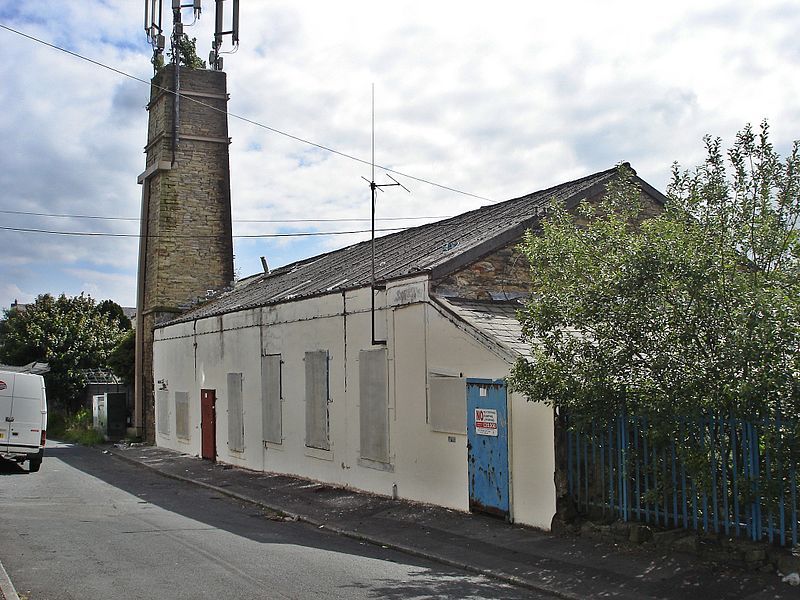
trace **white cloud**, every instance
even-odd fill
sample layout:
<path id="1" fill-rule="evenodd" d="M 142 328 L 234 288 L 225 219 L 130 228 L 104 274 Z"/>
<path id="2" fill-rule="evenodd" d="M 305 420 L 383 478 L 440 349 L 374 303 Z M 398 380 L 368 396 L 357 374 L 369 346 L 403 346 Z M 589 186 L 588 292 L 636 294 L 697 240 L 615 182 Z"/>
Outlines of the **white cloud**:
<path id="1" fill-rule="evenodd" d="M 673 159 L 690 166 L 702 159 L 701 135 L 711 133 L 730 141 L 744 123 L 770 118 L 777 148 L 785 151 L 799 130 L 800 7 L 790 2 L 733 3 L 728 1 L 652 3 L 626 1 L 541 3 L 495 2 L 294 2 L 279 0 L 268 3 L 242 3 L 241 50 L 225 57 L 233 113 L 366 159 L 370 156 L 370 89 L 376 89 L 376 161 L 392 168 L 496 200 L 514 197 L 629 160 L 644 178 L 663 189 Z M 0 30 L 3 49 L 0 132 L 7 141 L 0 178 L 0 209 L 129 217 L 139 215 L 140 189 L 134 180 L 144 167 L 148 86 Z M 368 166 L 320 151 L 236 119 L 230 119 L 233 220 L 369 217 Z M 135 298 L 136 240 L 125 238 L 63 237 L 0 231 L 0 305 L 7 306 L 16 295 L 86 291 L 130 305 Z M 107 63 L 146 80 L 151 74 L 139 3 L 42 1 L 0 5 L 0 22 Z M 403 178 L 413 194 L 391 190 L 379 197 L 378 217 L 456 214 L 487 202 Z M 272 267 L 369 236 L 364 234 L 326 238 L 235 240 L 238 271 L 245 274 L 260 270 L 259 255 L 266 255 Z M 137 232 L 135 223 L 1 214 L 4 226 L 73 231 Z M 237 224 L 234 234 L 366 228 L 367 223 Z M 207 55 L 213 22 L 213 3 L 207 1 L 201 20 L 187 32 L 198 39 L 199 55 Z"/>

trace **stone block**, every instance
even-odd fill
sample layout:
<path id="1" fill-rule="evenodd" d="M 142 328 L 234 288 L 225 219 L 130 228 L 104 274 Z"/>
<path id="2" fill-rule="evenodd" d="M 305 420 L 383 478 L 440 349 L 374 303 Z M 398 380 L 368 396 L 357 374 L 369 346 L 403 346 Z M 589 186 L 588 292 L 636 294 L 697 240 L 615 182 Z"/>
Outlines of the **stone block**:
<path id="1" fill-rule="evenodd" d="M 795 572 L 800 574 L 800 557 L 789 554 L 784 554 L 778 558 L 776 566 L 777 570 L 781 573 L 786 574 Z"/>
<path id="2" fill-rule="evenodd" d="M 615 538 L 620 539 L 628 539 L 630 533 L 631 527 L 631 523 L 626 522 L 622 521 L 616 521 L 610 525 L 610 532 Z"/>
<path id="3" fill-rule="evenodd" d="M 762 573 L 771 573 L 775 571 L 775 567 L 771 564 L 768 563 L 758 568 L 758 571 Z"/>
<path id="4" fill-rule="evenodd" d="M 630 528 L 629 541 L 636 544 L 641 544 L 650 541 L 653 536 L 652 530 L 649 526 L 641 524 L 633 524 Z"/>
<path id="5" fill-rule="evenodd" d="M 754 549 L 745 550 L 743 558 L 746 565 L 750 568 L 757 568 L 763 565 L 766 562 L 767 556 L 765 548 L 754 548 Z"/>
<path id="6" fill-rule="evenodd" d="M 586 521 L 581 524 L 580 529 L 580 534 L 590 536 L 597 533 L 599 527 L 594 523 L 590 521 Z"/>
<path id="7" fill-rule="evenodd" d="M 653 533 L 652 537 L 654 545 L 661 547 L 670 547 L 679 539 L 686 536 L 686 531 L 681 529 L 675 529 L 673 530 L 657 531 Z"/>
<path id="8" fill-rule="evenodd" d="M 600 524 L 588 521 L 585 521 L 580 528 L 581 535 L 597 539 L 610 539 L 612 536 L 611 526 L 609 525 Z"/>
<path id="9" fill-rule="evenodd" d="M 704 559 L 717 563 L 726 564 L 739 564 L 740 562 L 736 555 L 721 547 L 712 545 L 713 546 L 702 546 L 702 555 Z"/>
<path id="10" fill-rule="evenodd" d="M 684 533 L 683 537 L 676 538 L 671 546 L 673 550 L 690 554 L 697 555 L 699 554 L 699 541 L 696 534 L 686 535 Z"/>

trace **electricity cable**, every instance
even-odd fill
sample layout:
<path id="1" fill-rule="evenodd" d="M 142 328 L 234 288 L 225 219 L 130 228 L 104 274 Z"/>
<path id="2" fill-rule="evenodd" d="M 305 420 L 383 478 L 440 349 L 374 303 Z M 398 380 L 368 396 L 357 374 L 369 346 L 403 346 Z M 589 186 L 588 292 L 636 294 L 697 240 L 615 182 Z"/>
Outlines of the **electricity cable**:
<path id="1" fill-rule="evenodd" d="M 363 164 L 372 166 L 372 162 L 322 144 L 300 137 L 240 115 L 217 108 L 195 98 L 178 94 L 182 100 L 190 101 L 216 112 L 220 112 L 230 117 L 250 124 L 296 141 Z M 176 95 L 174 91 L 151 83 L 151 82 L 106 64 L 12 28 L 0 22 L 0 28 L 35 42 L 72 56 L 136 81 L 152 86 L 165 93 Z M 422 183 L 460 194 L 489 202 L 494 202 L 492 199 L 409 174 L 387 167 L 375 164 L 376 167 L 388 173 L 392 173 Z"/>
<path id="2" fill-rule="evenodd" d="M 77 232 L 0 226 L 0 230 L 29 233 L 37 233 L 53 235 L 93 237 L 138 238 L 146 237 L 138 234 L 100 232 Z M 370 229 L 364 230 L 332 231 L 304 232 L 284 232 L 265 234 L 249 234 L 233 235 L 232 237 L 237 239 L 250 238 L 254 239 L 259 238 L 315 237 L 369 233 Z M 153 235 L 145 236 L 151 239 L 160 237 L 193 239 L 208 238 L 216 238 L 216 235 L 191 235 L 168 234 L 164 235 Z M 374 230 L 378 232 L 395 232 L 405 230 L 409 228 L 384 228 Z"/>
<path id="3" fill-rule="evenodd" d="M 52 213 L 10 210 L 0 210 L 0 214 L 6 214 L 62 218 L 89 219 L 99 220 L 118 221 L 138 222 L 141 220 L 137 217 L 115 217 L 107 216 Z M 357 222 L 361 221 L 368 222 L 370 218 L 299 218 L 297 219 L 234 219 L 233 223 L 300 223 L 323 222 Z M 447 216 L 414 216 L 412 217 L 392 217 L 376 218 L 377 221 L 395 221 L 435 219 L 441 219 L 450 218 Z"/>

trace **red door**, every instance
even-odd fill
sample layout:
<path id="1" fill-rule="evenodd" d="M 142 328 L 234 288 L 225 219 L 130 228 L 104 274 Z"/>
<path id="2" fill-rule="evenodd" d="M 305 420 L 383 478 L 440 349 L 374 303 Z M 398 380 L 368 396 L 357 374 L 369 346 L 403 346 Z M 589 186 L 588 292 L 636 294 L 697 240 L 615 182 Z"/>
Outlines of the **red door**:
<path id="1" fill-rule="evenodd" d="M 201 454 L 203 459 L 216 460 L 216 435 L 215 390 L 202 389 L 201 392 L 201 433 L 202 447 Z"/>

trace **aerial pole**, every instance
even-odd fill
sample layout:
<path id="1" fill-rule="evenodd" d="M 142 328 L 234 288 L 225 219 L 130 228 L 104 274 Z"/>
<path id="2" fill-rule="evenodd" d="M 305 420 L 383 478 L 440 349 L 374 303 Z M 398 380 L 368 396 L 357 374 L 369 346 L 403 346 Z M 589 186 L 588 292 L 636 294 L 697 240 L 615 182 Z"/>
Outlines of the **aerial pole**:
<path id="1" fill-rule="evenodd" d="M 361 177 L 369 184 L 371 192 L 371 276 L 370 280 L 371 296 L 371 329 L 372 345 L 385 345 L 388 340 L 376 338 L 375 323 L 375 297 L 376 291 L 383 291 L 387 288 L 384 284 L 378 285 L 376 280 L 375 234 L 376 202 L 376 190 L 383 192 L 382 188 L 398 186 L 410 193 L 410 190 L 400 183 L 390 175 L 386 174 L 394 183 L 376 184 L 375 179 L 375 105 L 374 84 L 373 82 L 372 89 L 371 166 L 371 180 Z"/>

